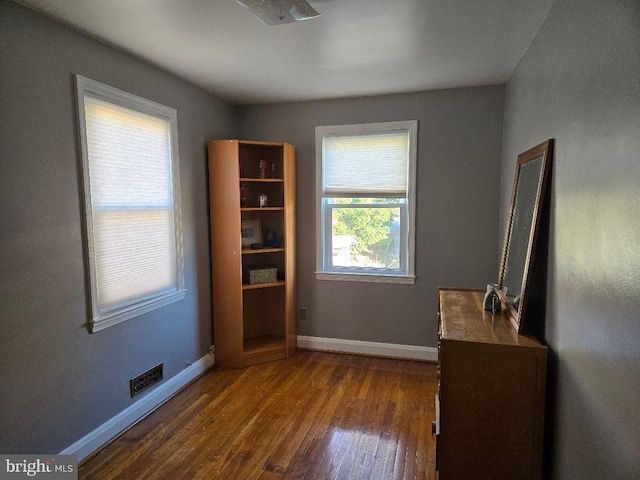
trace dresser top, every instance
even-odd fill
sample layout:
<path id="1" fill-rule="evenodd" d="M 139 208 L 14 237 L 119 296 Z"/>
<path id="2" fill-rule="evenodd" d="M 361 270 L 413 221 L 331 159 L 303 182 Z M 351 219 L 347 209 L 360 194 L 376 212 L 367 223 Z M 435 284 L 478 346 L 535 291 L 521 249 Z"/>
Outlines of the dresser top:
<path id="1" fill-rule="evenodd" d="M 495 315 L 482 309 L 482 304 L 485 291 L 481 290 L 450 288 L 439 288 L 441 339 L 511 346 L 547 349 L 533 336 L 518 334 L 503 311 Z"/>

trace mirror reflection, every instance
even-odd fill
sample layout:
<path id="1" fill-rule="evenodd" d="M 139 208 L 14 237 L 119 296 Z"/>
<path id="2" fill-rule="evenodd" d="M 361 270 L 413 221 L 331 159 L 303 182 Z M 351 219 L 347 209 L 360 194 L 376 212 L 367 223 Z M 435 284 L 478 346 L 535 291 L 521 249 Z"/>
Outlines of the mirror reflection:
<path id="1" fill-rule="evenodd" d="M 525 152 L 519 156 L 517 165 L 509 219 L 506 233 L 500 272 L 499 283 L 502 300 L 512 323 L 518 332 L 522 331 L 522 319 L 524 312 L 526 288 L 530 264 L 534 247 L 541 208 L 542 197 L 546 181 L 548 156 L 552 145 L 552 139 Z"/>
<path id="2" fill-rule="evenodd" d="M 502 287 L 506 289 L 507 298 L 517 311 L 524 283 L 525 268 L 533 223 L 533 217 L 536 203 L 537 193 L 542 167 L 542 155 L 533 160 L 521 166 L 516 187 L 514 206 L 513 219 L 510 234 L 510 240 L 507 244 Z"/>

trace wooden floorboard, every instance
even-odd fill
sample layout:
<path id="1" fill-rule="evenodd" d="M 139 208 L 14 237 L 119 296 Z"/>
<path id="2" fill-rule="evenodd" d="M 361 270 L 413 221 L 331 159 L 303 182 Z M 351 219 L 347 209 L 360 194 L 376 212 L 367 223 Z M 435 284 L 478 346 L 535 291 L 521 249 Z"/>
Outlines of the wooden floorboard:
<path id="1" fill-rule="evenodd" d="M 437 385 L 436 365 L 429 363 L 298 350 L 292 358 L 235 370 L 211 370 L 87 461 L 79 468 L 79 478 L 100 480 L 119 479 L 223 479 L 233 480 L 264 479 L 435 479 L 435 442 L 431 434 L 431 421 L 435 418 L 434 401 Z"/>

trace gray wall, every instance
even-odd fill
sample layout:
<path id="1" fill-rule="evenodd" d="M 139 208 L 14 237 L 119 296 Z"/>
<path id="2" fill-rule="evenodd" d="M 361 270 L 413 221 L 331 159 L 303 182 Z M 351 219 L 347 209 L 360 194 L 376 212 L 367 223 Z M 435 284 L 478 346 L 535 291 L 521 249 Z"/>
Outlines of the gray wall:
<path id="1" fill-rule="evenodd" d="M 235 109 L 182 81 L 6 0 L 0 0 L 0 383 L 0 453 L 58 453 L 130 405 L 128 379 L 163 361 L 167 379 L 207 353 L 212 338 L 210 297 L 206 167 L 206 140 L 235 136 Z M 73 77 L 77 73 L 172 107 L 178 110 L 178 121 L 185 261 L 186 299 L 91 335 L 88 331 L 87 273 L 83 262 L 82 207 Z"/>
<path id="2" fill-rule="evenodd" d="M 287 141 L 295 145 L 297 155 L 298 259 L 298 306 L 308 309 L 307 320 L 299 320 L 299 334 L 312 336 L 435 347 L 437 332 L 437 286 L 460 286 L 484 288 L 487 283 L 497 280 L 499 249 L 498 217 L 504 86 L 491 86 L 365 98 L 240 107 L 241 137 L 253 140 Z M 316 280 L 314 275 L 316 254 L 315 154 L 314 150 L 315 126 L 402 120 L 418 119 L 416 283 L 412 285 L 399 285 Z"/>
<path id="3" fill-rule="evenodd" d="M 505 105 L 501 224 L 506 216 L 517 154 L 550 137 L 556 140 L 551 196 L 546 315 L 537 320 L 551 354 L 550 370 L 547 450 L 548 478 L 571 479 L 640 479 L 640 243 L 640 3 L 636 0 L 599 1 L 593 0 L 556 0 L 543 26 L 507 86 Z"/>

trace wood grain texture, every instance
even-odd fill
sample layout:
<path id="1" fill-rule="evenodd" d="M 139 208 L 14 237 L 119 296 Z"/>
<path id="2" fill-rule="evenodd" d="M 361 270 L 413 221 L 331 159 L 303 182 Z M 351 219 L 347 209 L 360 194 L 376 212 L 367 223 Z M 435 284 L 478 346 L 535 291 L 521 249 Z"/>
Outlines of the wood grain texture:
<path id="1" fill-rule="evenodd" d="M 533 337 L 519 335 L 505 313 L 494 315 L 482 309 L 483 291 L 447 289 L 440 289 L 439 361 L 440 365 L 440 433 L 438 437 L 439 480 L 455 480 L 479 478 L 512 480 L 519 479 L 541 479 L 547 349 Z"/>
<path id="2" fill-rule="evenodd" d="M 285 313 L 286 335 L 286 356 L 289 357 L 295 353 L 297 341 L 297 312 L 296 269 L 296 173 L 295 148 L 291 144 L 284 144 L 283 160 L 284 164 L 284 203 L 285 211 L 284 220 L 285 224 L 284 233 L 286 253 L 285 270 L 286 285 L 285 290 Z"/>
<path id="3" fill-rule="evenodd" d="M 435 479 L 435 443 L 429 429 L 434 418 L 434 399 L 437 377 L 435 364 L 419 362 L 305 351 L 298 351 L 294 357 L 242 369 L 218 370 L 207 373 L 83 464 L 79 471 L 79 479 L 303 479 Z"/>
<path id="4" fill-rule="evenodd" d="M 518 333 L 511 323 L 509 317 L 504 311 L 496 314 L 483 310 L 482 306 L 485 290 L 469 289 L 441 288 L 439 292 L 440 298 L 440 308 L 442 332 L 442 338 L 449 340 L 456 340 L 507 346 L 525 347 L 540 350 L 546 350 L 537 339 L 532 336 Z"/>
<path id="5" fill-rule="evenodd" d="M 209 181 L 211 224 L 211 263 L 213 294 L 212 298 L 214 323 L 213 327 L 217 361 L 221 366 L 239 368 L 260 362 L 289 357 L 295 353 L 297 333 L 295 213 L 295 148 L 287 143 L 256 142 L 233 140 L 218 140 L 209 142 Z M 260 220 L 262 230 L 271 229 L 284 239 L 281 248 L 262 248 L 251 251 L 241 248 L 241 222 L 245 220 Z M 242 284 L 242 275 L 249 267 L 277 267 L 279 282 L 255 285 Z M 265 354 L 264 347 L 271 344 L 274 336 L 281 337 L 282 347 Z M 260 164 L 274 167 L 274 178 L 261 178 Z M 263 194 L 268 196 L 269 207 L 259 209 L 257 199 Z M 241 183 L 247 198 L 246 207 L 241 207 Z M 254 293 L 258 290 L 263 290 L 262 294 Z"/>
<path id="6" fill-rule="evenodd" d="M 216 345 L 216 356 L 222 362 L 230 366 L 243 367 L 243 345 L 242 328 L 236 328 L 242 317 L 242 273 L 241 266 L 242 258 L 241 237 L 239 233 L 241 228 L 241 219 L 239 209 L 239 166 L 238 159 L 239 143 L 234 140 L 225 141 L 209 142 L 208 148 L 209 158 L 208 162 L 209 174 L 211 261 L 212 280 L 213 306 L 214 316 L 217 320 L 214 325 L 214 338 L 225 339 Z"/>

